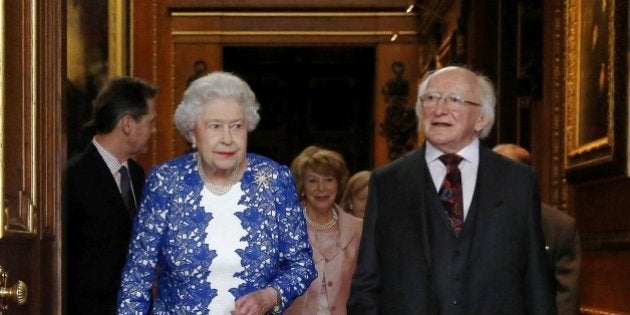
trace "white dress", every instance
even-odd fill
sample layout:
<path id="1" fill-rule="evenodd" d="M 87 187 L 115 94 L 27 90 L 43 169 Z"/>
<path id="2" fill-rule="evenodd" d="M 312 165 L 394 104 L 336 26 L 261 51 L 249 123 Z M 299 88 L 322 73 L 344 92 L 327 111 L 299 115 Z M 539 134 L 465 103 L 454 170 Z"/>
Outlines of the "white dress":
<path id="1" fill-rule="evenodd" d="M 200 203 L 213 217 L 206 229 L 206 243 L 210 249 L 216 250 L 217 256 L 210 267 L 208 281 L 213 284 L 217 292 L 216 298 L 212 300 L 208 308 L 210 314 L 230 314 L 235 308 L 234 295 L 228 291 L 241 285 L 244 281 L 233 276 L 238 272 L 242 272 L 241 257 L 237 254 L 237 250 L 243 250 L 247 247 L 247 243 L 241 240 L 248 234 L 243 228 L 240 220 L 235 214 L 243 211 L 246 207 L 237 204 L 244 192 L 240 189 L 240 184 L 235 184 L 226 195 L 218 196 L 213 194 L 205 185 L 201 193 L 202 198 Z"/>

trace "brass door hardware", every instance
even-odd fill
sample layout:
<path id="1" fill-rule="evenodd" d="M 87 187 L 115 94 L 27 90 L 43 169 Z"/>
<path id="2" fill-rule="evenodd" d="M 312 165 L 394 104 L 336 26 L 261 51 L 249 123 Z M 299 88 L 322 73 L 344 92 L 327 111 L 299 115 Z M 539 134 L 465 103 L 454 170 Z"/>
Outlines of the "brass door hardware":
<path id="1" fill-rule="evenodd" d="M 8 310 L 7 300 L 11 300 L 17 304 L 22 305 L 26 303 L 27 299 L 27 288 L 26 284 L 22 280 L 18 280 L 16 284 L 11 287 L 8 287 L 8 274 L 1 265 L 0 268 L 0 314 L 1 314 Z"/>

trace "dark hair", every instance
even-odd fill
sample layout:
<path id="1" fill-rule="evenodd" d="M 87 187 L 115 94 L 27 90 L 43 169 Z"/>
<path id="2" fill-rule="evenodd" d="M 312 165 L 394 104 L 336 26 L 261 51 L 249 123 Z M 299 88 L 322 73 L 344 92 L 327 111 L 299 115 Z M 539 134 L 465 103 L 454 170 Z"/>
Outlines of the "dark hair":
<path id="1" fill-rule="evenodd" d="M 134 120 L 138 120 L 148 113 L 148 108 L 147 99 L 155 98 L 158 92 L 157 87 L 141 79 L 125 76 L 111 78 L 101 90 L 94 101 L 94 125 L 96 133 L 102 134 L 111 132 L 115 127 L 124 115 L 130 115 Z"/>

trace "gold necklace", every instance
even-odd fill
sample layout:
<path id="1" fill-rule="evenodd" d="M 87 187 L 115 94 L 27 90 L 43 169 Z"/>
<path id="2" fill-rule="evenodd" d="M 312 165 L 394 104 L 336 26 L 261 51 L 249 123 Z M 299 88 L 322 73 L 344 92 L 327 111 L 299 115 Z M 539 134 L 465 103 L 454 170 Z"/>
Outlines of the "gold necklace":
<path id="1" fill-rule="evenodd" d="M 330 221 L 323 224 L 319 224 L 314 221 L 308 216 L 307 212 L 308 204 L 303 210 L 304 215 L 307 222 L 310 225 L 317 230 L 324 231 L 329 230 L 334 227 L 338 220 L 338 216 L 335 210 L 331 209 L 333 217 Z"/>
<path id="2" fill-rule="evenodd" d="M 203 182 L 206 187 L 214 194 L 220 196 L 225 194 L 230 191 L 231 188 L 238 182 L 239 168 L 239 163 L 236 164 L 230 177 L 228 182 L 223 185 L 217 185 L 213 183 L 207 178 L 203 169 L 201 159 L 199 153 L 196 153 L 195 156 L 198 166 L 198 171 Z"/>

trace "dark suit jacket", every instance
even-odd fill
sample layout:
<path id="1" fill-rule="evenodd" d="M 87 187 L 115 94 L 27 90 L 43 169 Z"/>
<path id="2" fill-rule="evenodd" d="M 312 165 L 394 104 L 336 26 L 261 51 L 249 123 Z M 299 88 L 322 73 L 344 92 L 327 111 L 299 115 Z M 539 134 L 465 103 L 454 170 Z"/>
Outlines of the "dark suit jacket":
<path id="1" fill-rule="evenodd" d="M 474 222 L 475 226 L 470 256 L 466 262 L 467 276 L 464 285 L 463 314 L 555 314 L 555 306 L 552 289 L 552 277 L 545 256 L 542 230 L 540 224 L 540 205 L 536 176 L 530 168 L 497 155 L 487 148 L 481 147 L 477 181 L 474 194 L 477 201 L 477 209 Z M 430 228 L 425 205 L 425 176 L 430 176 L 425 159 L 425 146 L 374 172 L 371 177 L 363 233 L 359 253 L 358 265 L 353 279 L 348 308 L 349 314 L 439 314 L 435 292 L 431 286 L 431 281 L 449 281 L 453 279 L 431 279 L 432 264 L 441 263 L 432 260 L 428 232 Z"/>
<path id="2" fill-rule="evenodd" d="M 125 207 L 118 187 L 110 171 L 94 145 L 90 143 L 84 152 L 70 160 L 66 169 L 65 204 L 67 259 L 68 290 L 67 295 L 70 314 L 113 314 L 122 271 L 126 258 L 132 223 L 132 218 Z M 144 182 L 144 171 L 137 163 L 130 159 L 128 164 L 136 198 L 140 199 Z"/>
<path id="3" fill-rule="evenodd" d="M 578 313 L 579 307 L 579 281 L 581 257 L 581 251 L 578 232 L 576 226 L 575 219 L 563 212 L 558 210 L 551 206 L 543 203 L 542 206 L 542 226 L 545 240 L 548 259 L 550 265 L 554 271 L 556 288 L 556 302 L 559 315 L 574 315 Z"/>

